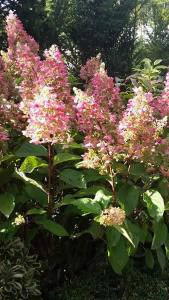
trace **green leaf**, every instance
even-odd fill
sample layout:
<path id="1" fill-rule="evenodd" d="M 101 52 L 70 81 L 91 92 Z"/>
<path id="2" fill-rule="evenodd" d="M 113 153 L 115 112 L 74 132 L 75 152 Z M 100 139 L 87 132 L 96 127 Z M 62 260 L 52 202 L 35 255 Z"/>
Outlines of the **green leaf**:
<path id="1" fill-rule="evenodd" d="M 129 169 L 129 173 L 132 175 L 140 177 L 145 175 L 146 173 L 146 169 L 144 165 L 145 164 L 138 163 L 135 163 L 131 164 Z"/>
<path id="2" fill-rule="evenodd" d="M 11 180 L 11 175 L 12 177 L 13 170 L 9 169 L 0 168 L 0 186 L 1 186 L 7 183 Z"/>
<path id="3" fill-rule="evenodd" d="M 163 272 L 166 265 L 166 257 L 162 248 L 158 248 L 160 249 L 157 249 L 157 255 L 158 261 L 162 270 Z"/>
<path id="4" fill-rule="evenodd" d="M 94 200 L 95 201 L 99 203 L 101 205 L 102 209 L 105 209 L 112 200 L 112 192 L 107 191 L 103 190 L 98 190 L 96 194 Z"/>
<path id="5" fill-rule="evenodd" d="M 8 154 L 4 155 L 4 156 L 0 158 L 0 162 L 7 162 L 16 161 L 14 160 L 18 159 L 15 155 L 11 154 Z"/>
<path id="6" fill-rule="evenodd" d="M 97 215 L 101 213 L 101 211 L 102 211 L 100 206 L 99 203 L 94 202 L 93 199 L 87 198 L 80 198 L 75 200 L 70 203 L 71 204 L 75 206 L 83 212 L 83 213 L 88 214 L 95 214 Z"/>
<path id="7" fill-rule="evenodd" d="M 33 214 L 37 215 L 41 215 L 46 213 L 46 210 L 45 210 L 41 208 L 35 208 L 28 210 L 26 214 L 29 215 L 35 215 Z"/>
<path id="8" fill-rule="evenodd" d="M 158 65 L 159 64 L 162 62 L 162 59 L 158 59 L 154 61 L 154 66 Z"/>
<path id="9" fill-rule="evenodd" d="M 47 156 L 47 150 L 44 146 L 40 145 L 30 144 L 32 143 L 26 142 L 21 145 L 21 146 L 14 154 L 19 157 L 36 156 Z"/>
<path id="10" fill-rule="evenodd" d="M 158 185 L 158 190 L 162 196 L 163 197 L 167 199 L 168 196 L 169 198 L 169 183 L 167 179 L 165 178 L 164 178 L 161 180 L 160 181 Z"/>
<path id="11" fill-rule="evenodd" d="M 54 165 L 56 165 L 64 162 L 77 160 L 81 160 L 83 158 L 80 156 L 69 153 L 64 152 L 57 154 L 54 158 Z"/>
<path id="12" fill-rule="evenodd" d="M 99 190 L 102 190 L 105 194 L 109 193 L 109 189 L 108 191 L 104 186 L 98 185 L 99 186 L 95 185 L 90 187 L 89 187 L 86 189 L 80 190 L 74 194 L 74 197 L 81 197 L 92 196 L 96 194 Z"/>
<path id="13" fill-rule="evenodd" d="M 85 148 L 83 144 L 74 143 L 70 143 L 72 144 L 69 144 L 69 148 L 72 149 L 79 149 L 84 150 L 84 148 Z"/>
<path id="14" fill-rule="evenodd" d="M 15 171 L 16 173 L 16 177 L 18 177 L 25 182 L 30 183 L 30 184 L 35 186 L 40 189 L 44 192 L 46 193 L 46 192 L 41 184 L 33 179 L 28 177 L 22 172 L 20 172 L 20 171 L 16 169 Z"/>
<path id="15" fill-rule="evenodd" d="M 121 238 L 120 239 L 116 246 L 114 247 L 108 248 L 108 258 L 111 265 L 113 269 L 117 274 L 121 274 L 121 273 L 123 269 L 127 263 L 129 258 L 126 245 L 124 240 L 125 239 Z"/>
<path id="16" fill-rule="evenodd" d="M 80 188 L 84 188 L 85 190 L 86 186 L 86 182 L 84 174 L 82 172 L 71 169 L 67 169 L 63 170 L 60 174 L 60 179 L 66 183 L 74 187 Z"/>
<path id="17" fill-rule="evenodd" d="M 154 265 L 154 258 L 151 250 L 147 249 L 145 255 L 145 260 L 146 264 L 149 269 L 153 269 Z"/>
<path id="18" fill-rule="evenodd" d="M 152 244 L 152 249 L 157 249 L 164 244 L 167 238 L 168 232 L 168 230 L 166 224 L 162 222 L 158 222 L 154 224 L 154 234 Z"/>
<path id="19" fill-rule="evenodd" d="M 121 206 L 125 211 L 128 216 L 136 207 L 137 207 L 140 195 L 140 188 L 139 188 L 136 186 L 132 185 L 132 186 L 128 184 L 124 184 L 123 187 L 122 185 L 118 191 L 117 197 L 118 195 L 118 200 Z"/>
<path id="20" fill-rule="evenodd" d="M 131 220 L 126 219 L 125 223 L 124 221 L 124 226 L 133 243 L 135 248 L 137 248 L 138 245 L 141 239 L 142 239 L 143 233 L 141 229 L 138 225 L 139 224 L 135 224 L 130 221 Z"/>
<path id="21" fill-rule="evenodd" d="M 19 170 L 24 173 L 31 173 L 35 170 L 34 169 L 42 167 L 46 167 L 49 165 L 45 162 L 47 161 L 42 160 L 42 159 L 35 156 L 28 156 L 28 158 L 27 156 L 21 165 L 20 169 Z"/>
<path id="22" fill-rule="evenodd" d="M 106 233 L 107 243 L 109 248 L 116 246 L 120 239 L 121 234 L 118 230 L 111 226 L 112 227 L 107 227 L 106 229 Z"/>
<path id="23" fill-rule="evenodd" d="M 161 195 L 158 191 L 152 190 L 147 190 L 143 195 L 143 199 L 147 206 L 148 211 L 150 216 L 156 220 L 158 223 L 163 216 L 165 208 L 164 205 L 164 201 Z"/>
<path id="24" fill-rule="evenodd" d="M 165 249 L 167 258 L 169 259 L 169 234 L 168 232 L 167 237 L 165 243 Z"/>
<path id="25" fill-rule="evenodd" d="M 135 246 L 135 244 L 133 240 L 132 241 L 132 236 L 130 236 L 130 232 L 129 234 L 128 229 L 127 230 L 124 226 L 114 225 L 114 226 L 127 240 L 131 243 L 134 248 Z"/>
<path id="26" fill-rule="evenodd" d="M 57 223 L 56 223 L 53 221 L 46 219 L 35 219 L 36 223 L 41 225 L 47 230 L 53 234 L 59 236 L 67 236 L 69 235 L 67 231 L 64 228 L 64 227 Z"/>
<path id="27" fill-rule="evenodd" d="M 0 194 L 0 211 L 4 216 L 5 214 L 6 218 L 10 218 L 9 217 L 13 211 L 15 206 L 15 199 L 13 195 L 9 193 L 3 193 L 5 194 Z"/>
<path id="28" fill-rule="evenodd" d="M 27 185 L 26 183 L 25 189 L 26 193 L 29 197 L 29 198 L 34 200 L 42 205 L 44 205 L 44 207 L 47 203 L 47 193 L 37 187 L 33 185 L 28 183 Z"/>
<path id="29" fill-rule="evenodd" d="M 96 180 L 100 180 L 104 178 L 104 176 L 99 174 L 97 170 L 91 169 L 88 169 L 84 170 L 84 172 L 85 178 L 88 183 L 98 181 Z"/>

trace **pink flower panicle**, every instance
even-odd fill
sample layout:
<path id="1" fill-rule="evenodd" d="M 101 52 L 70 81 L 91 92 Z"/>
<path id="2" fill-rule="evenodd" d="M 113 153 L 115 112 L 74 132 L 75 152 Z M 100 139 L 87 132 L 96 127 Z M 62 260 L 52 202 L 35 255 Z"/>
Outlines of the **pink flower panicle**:
<path id="1" fill-rule="evenodd" d="M 162 117 L 169 116 L 169 71 L 166 75 L 166 78 L 164 90 L 162 93 L 162 95 L 157 97 L 157 99 L 152 99 L 151 102 L 152 107 L 153 107 L 156 114 Z"/>
<path id="2" fill-rule="evenodd" d="M 4 125 L 12 125 L 16 130 L 23 128 L 23 121 L 22 123 L 23 114 L 19 111 L 18 104 L 15 103 L 15 98 L 17 97 L 15 88 L 10 75 L 6 69 L 5 70 L 5 65 L 2 57 L 0 57 L 0 80 L 1 84 L 0 89 L 0 123 Z"/>
<path id="3" fill-rule="evenodd" d="M 86 81 L 87 82 L 88 82 L 92 79 L 95 74 L 96 73 L 98 72 L 100 68 L 101 62 L 100 58 L 101 58 L 100 54 L 96 57 L 94 57 L 88 60 L 84 66 L 83 65 L 80 71 L 80 78 Z"/>
<path id="4" fill-rule="evenodd" d="M 8 50 L 5 61 L 6 65 L 6 69 L 10 70 L 18 88 L 23 101 L 22 109 L 26 114 L 28 109 L 29 103 L 33 98 L 34 93 L 35 89 L 35 82 L 38 70 L 39 70 L 40 58 L 38 55 L 39 47 L 35 40 L 26 33 L 21 22 L 13 12 L 10 12 L 6 20 L 6 29 L 8 40 Z"/>
<path id="5" fill-rule="evenodd" d="M 6 28 L 8 39 L 8 52 L 4 56 L 5 67 L 8 71 L 13 79 L 15 87 L 18 92 L 21 99 L 20 109 L 26 116 L 28 125 L 24 133 L 28 137 L 35 143 L 58 143 L 67 142 L 70 140 L 70 136 L 69 132 L 71 121 L 74 115 L 73 110 L 73 103 L 68 78 L 67 69 L 60 52 L 56 46 L 53 46 L 44 52 L 44 59 L 41 59 L 38 54 L 39 46 L 32 37 L 27 34 L 21 22 L 14 13 L 10 12 L 10 13 L 6 20 Z M 0 110 L 2 111 L 7 102 L 3 101 L 3 105 L 1 105 Z"/>
<path id="6" fill-rule="evenodd" d="M 122 104 L 119 95 L 119 89 L 115 86 L 113 78 L 109 77 L 106 72 L 102 63 L 100 65 L 99 72 L 97 69 L 95 74 L 92 74 L 92 78 L 90 79 L 89 83 L 84 92 L 79 90 L 75 89 L 75 98 L 77 122 L 79 130 L 85 134 L 85 138 L 84 141 L 85 145 L 90 151 L 84 155 L 84 160 L 87 161 L 83 164 L 94 166 L 97 161 L 96 154 L 102 162 L 103 160 L 105 165 L 109 165 L 114 155 L 118 153 L 121 149 L 120 140 L 121 138 L 118 134 L 117 127 L 116 125 L 118 121 L 119 117 L 119 111 Z M 90 149 L 95 150 L 92 153 Z M 91 164 L 89 163 L 91 158 Z"/>
<path id="7" fill-rule="evenodd" d="M 4 63 L 1 56 L 0 57 L 0 84 L 1 82 L 0 87 L 0 102 L 3 99 L 7 99 L 9 96 L 9 80 L 7 78 L 4 67 Z"/>
<path id="8" fill-rule="evenodd" d="M 49 87 L 42 88 L 40 93 L 36 95 L 34 101 L 31 102 L 29 112 L 28 125 L 26 129 L 23 133 L 25 136 L 30 138 L 32 143 L 38 144 L 43 143 L 66 143 L 70 142 L 69 125 L 70 119 L 66 109 L 66 105 L 60 99 L 56 99 L 56 95 L 52 93 Z"/>
<path id="9" fill-rule="evenodd" d="M 9 56 L 11 59 L 15 59 L 15 54 L 17 57 L 18 45 L 21 49 L 22 46 L 27 45 L 28 45 L 32 52 L 37 53 L 39 50 L 39 46 L 34 39 L 27 34 L 23 27 L 23 25 L 22 23 L 12 11 L 10 11 L 10 12 L 6 19 L 6 29 L 8 41 L 8 46 Z"/>
<path id="10" fill-rule="evenodd" d="M 154 113 L 153 109 L 149 103 L 150 95 L 146 96 L 148 95 L 143 92 L 142 88 L 135 88 L 135 95 L 133 99 L 129 100 L 127 107 L 119 124 L 119 134 L 123 137 L 124 141 L 124 150 L 130 158 L 136 159 L 147 160 L 151 158 L 155 155 L 156 149 L 161 142 L 161 138 L 160 136 L 166 123 L 166 120 L 158 120 L 154 117 Z"/>
<path id="11" fill-rule="evenodd" d="M 41 62 L 40 68 L 37 74 L 36 86 L 36 90 L 33 101 L 30 102 L 28 116 L 29 114 L 28 122 L 28 126 L 25 132 L 24 130 L 24 135 L 31 138 L 31 142 L 36 143 L 66 143 L 70 142 L 70 135 L 69 131 L 71 122 L 70 121 L 73 115 L 73 111 L 72 98 L 68 78 L 67 70 L 63 60 L 61 54 L 56 46 L 52 46 L 50 49 L 45 51 L 45 55 L 46 59 Z"/>
<path id="12" fill-rule="evenodd" d="M 67 70 L 66 65 L 64 62 L 61 54 L 57 47 L 58 46 L 53 45 L 50 49 L 45 51 L 45 57 L 46 59 L 41 62 L 41 66 L 38 74 L 36 83 L 37 85 L 37 90 L 42 88 L 40 87 L 43 86 L 47 86 L 51 88 L 52 93 L 56 94 L 56 98 L 68 104 L 73 103 L 72 100 L 70 89 L 70 85 L 68 79 L 68 74 Z"/>

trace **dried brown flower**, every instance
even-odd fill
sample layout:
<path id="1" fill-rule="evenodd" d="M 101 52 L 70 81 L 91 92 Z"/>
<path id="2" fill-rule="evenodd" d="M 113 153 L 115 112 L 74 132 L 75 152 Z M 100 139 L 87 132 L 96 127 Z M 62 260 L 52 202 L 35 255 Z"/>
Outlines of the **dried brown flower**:
<path id="1" fill-rule="evenodd" d="M 125 219 L 126 215 L 124 210 L 118 207 L 110 207 L 106 209 L 105 209 L 102 214 L 100 220 L 101 224 L 105 225 L 103 226 L 121 225 L 122 225 Z"/>

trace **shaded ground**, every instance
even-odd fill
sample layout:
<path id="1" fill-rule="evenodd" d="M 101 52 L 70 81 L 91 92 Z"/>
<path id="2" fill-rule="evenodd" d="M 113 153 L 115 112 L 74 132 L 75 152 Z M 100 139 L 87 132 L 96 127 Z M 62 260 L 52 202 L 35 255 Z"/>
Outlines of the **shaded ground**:
<path id="1" fill-rule="evenodd" d="M 62 288 L 58 288 L 54 291 L 49 292 L 49 296 L 45 300 L 110 300 L 169 300 L 169 275 L 167 270 L 162 274 L 158 267 L 153 271 L 141 270 L 137 267 L 132 267 L 130 271 L 121 277 L 114 274 L 109 266 L 104 266 L 95 267 L 97 268 L 90 272 L 88 271 L 82 272 L 80 276 L 76 277 L 70 284 L 66 283 Z"/>

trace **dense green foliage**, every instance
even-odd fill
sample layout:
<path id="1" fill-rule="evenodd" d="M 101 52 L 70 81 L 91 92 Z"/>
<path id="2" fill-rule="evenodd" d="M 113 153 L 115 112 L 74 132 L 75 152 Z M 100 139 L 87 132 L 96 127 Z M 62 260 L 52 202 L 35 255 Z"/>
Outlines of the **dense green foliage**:
<path id="1" fill-rule="evenodd" d="M 41 294 L 39 290 L 40 280 L 40 265 L 37 261 L 36 257 L 30 255 L 24 245 L 18 237 L 9 241 L 0 241 L 0 263 L 1 261 L 0 268 L 0 299 L 5 300 L 10 300 L 11 298 L 16 300 L 33 299 L 38 299 L 34 296 L 38 296 Z"/>

